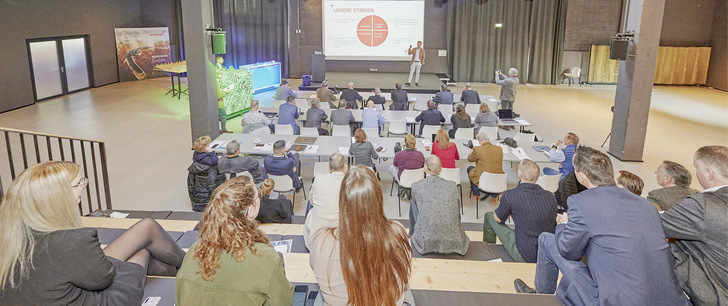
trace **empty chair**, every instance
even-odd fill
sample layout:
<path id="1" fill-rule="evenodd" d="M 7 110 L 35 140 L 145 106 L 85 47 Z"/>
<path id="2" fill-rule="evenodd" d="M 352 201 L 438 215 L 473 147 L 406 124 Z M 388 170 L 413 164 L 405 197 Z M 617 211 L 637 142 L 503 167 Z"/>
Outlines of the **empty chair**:
<path id="1" fill-rule="evenodd" d="M 472 127 L 470 128 L 459 128 L 455 131 L 454 138 L 457 139 L 472 139 L 473 134 L 474 132 L 474 128 Z"/>
<path id="2" fill-rule="evenodd" d="M 300 135 L 303 136 L 319 136 L 319 134 L 318 130 L 314 127 L 301 127 L 300 130 Z"/>
<path id="3" fill-rule="evenodd" d="M 329 163 L 327 162 L 315 162 L 314 167 L 314 178 L 321 174 L 327 174 L 330 172 L 329 169 Z"/>
<path id="4" fill-rule="evenodd" d="M 398 183 L 398 189 L 411 189 L 412 183 L 416 182 L 424 178 L 424 168 L 417 169 L 405 170 L 401 173 L 399 180 L 393 179 L 393 185 L 395 181 Z M 398 200 L 399 216 L 401 216 L 401 199 L 398 192 Z"/>
<path id="5" fill-rule="evenodd" d="M 293 192 L 293 196 L 292 205 L 295 206 L 295 200 L 296 194 L 295 189 L 293 186 L 293 182 L 291 177 L 287 175 L 274 175 L 268 174 L 268 177 L 274 181 L 274 191 L 284 193 Z M 301 189 L 304 194 L 304 198 L 306 199 L 305 189 L 303 185 L 303 181 L 301 181 Z"/>
<path id="6" fill-rule="evenodd" d="M 406 123 L 406 121 L 391 121 L 390 120 L 387 135 L 388 137 L 390 134 L 401 135 L 407 134 Z"/>
<path id="7" fill-rule="evenodd" d="M 494 127 L 480 127 L 479 132 L 479 133 L 482 132 L 486 134 L 490 140 L 497 140 L 498 138 L 498 127 L 496 126 Z"/>
<path id="8" fill-rule="evenodd" d="M 453 113 L 453 105 L 451 104 L 441 104 L 438 106 L 438 110 L 443 113 Z"/>
<path id="9" fill-rule="evenodd" d="M 385 104 L 374 104 L 375 109 L 379 111 L 383 111 L 385 110 L 384 105 Z"/>
<path id="10" fill-rule="evenodd" d="M 273 103 L 273 107 L 277 110 L 279 107 L 281 105 L 287 102 L 284 100 L 274 100 Z"/>
<path id="11" fill-rule="evenodd" d="M 332 136 L 344 136 L 351 137 L 351 128 L 347 125 L 333 125 L 332 132 Z"/>
<path id="12" fill-rule="evenodd" d="M 564 73 L 564 78 L 565 76 L 568 80 L 569 86 L 571 85 L 572 81 L 572 79 L 581 86 L 580 80 L 581 74 L 581 68 L 579 67 L 573 67 L 570 73 Z"/>
<path id="13" fill-rule="evenodd" d="M 497 101 L 491 101 L 490 100 L 483 102 L 483 103 L 487 104 L 491 111 L 495 111 L 498 110 L 498 106 L 499 102 Z"/>
<path id="14" fill-rule="evenodd" d="M 536 184 L 540 186 L 545 190 L 549 191 L 553 193 L 557 191 L 559 182 L 561 175 L 559 174 L 555 174 L 557 175 L 544 175 L 540 177 L 539 178 L 536 183 Z"/>
<path id="15" fill-rule="evenodd" d="M 466 113 L 471 114 L 477 114 L 479 111 L 480 104 L 466 104 L 465 107 Z M 493 110 L 492 108 L 491 110 Z"/>
<path id="16" fill-rule="evenodd" d="M 418 99 L 420 100 L 415 100 L 414 106 L 414 110 L 417 111 L 423 111 L 428 109 L 427 104 L 428 101 L 424 99 Z"/>
<path id="17" fill-rule="evenodd" d="M 275 134 L 278 135 L 294 135 L 294 131 L 292 126 L 289 124 L 276 124 L 275 127 Z"/>
<path id="18" fill-rule="evenodd" d="M 436 134 L 438 130 L 442 129 L 440 125 L 424 125 L 420 137 L 432 140 L 432 134 Z"/>
<path id="19" fill-rule="evenodd" d="M 443 179 L 449 180 L 455 182 L 459 189 L 460 198 L 461 214 L 464 213 L 462 193 L 461 174 L 461 168 L 442 168 L 439 176 Z"/>
<path id="20" fill-rule="evenodd" d="M 372 138 L 378 138 L 379 136 L 379 132 L 377 128 L 363 128 L 364 131 L 367 137 L 367 139 Z"/>
<path id="21" fill-rule="evenodd" d="M 309 103 L 307 99 L 303 98 L 298 98 L 296 99 L 295 100 L 296 106 L 303 109 L 308 109 L 309 107 Z"/>
<path id="22" fill-rule="evenodd" d="M 479 187 L 478 185 L 479 191 L 494 194 L 500 194 L 507 190 L 507 174 L 498 174 L 483 172 L 479 179 Z M 476 197 L 476 219 L 480 218 L 479 217 L 479 205 L 480 197 Z"/>
<path id="23" fill-rule="evenodd" d="M 518 142 L 533 142 L 534 140 L 535 134 L 525 133 L 523 133 L 519 132 L 514 135 L 513 139 L 517 141 Z"/>
<path id="24" fill-rule="evenodd" d="M 323 102 L 325 103 L 320 103 L 319 105 L 321 109 L 330 109 L 330 105 L 331 104 L 327 103 Z"/>

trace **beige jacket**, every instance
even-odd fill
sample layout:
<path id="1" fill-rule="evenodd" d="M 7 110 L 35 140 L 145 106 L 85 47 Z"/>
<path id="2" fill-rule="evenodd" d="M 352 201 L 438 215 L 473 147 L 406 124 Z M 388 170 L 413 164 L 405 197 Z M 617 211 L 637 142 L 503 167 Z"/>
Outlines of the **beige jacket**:
<path id="1" fill-rule="evenodd" d="M 418 48 L 420 49 L 419 58 L 422 65 L 426 64 L 425 63 L 425 59 L 426 57 L 424 48 Z M 417 49 L 417 47 L 416 47 L 409 50 L 408 51 L 408 55 L 412 55 L 411 60 L 411 64 L 414 62 Z"/>

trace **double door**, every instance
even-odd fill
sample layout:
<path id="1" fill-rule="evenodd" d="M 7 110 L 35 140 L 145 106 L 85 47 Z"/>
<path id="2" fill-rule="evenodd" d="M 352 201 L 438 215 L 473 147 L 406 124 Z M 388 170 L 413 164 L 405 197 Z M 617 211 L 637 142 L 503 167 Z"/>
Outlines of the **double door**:
<path id="1" fill-rule="evenodd" d="M 37 39 L 28 39 L 27 43 L 35 101 L 56 97 L 92 87 L 92 74 L 88 35 L 80 35 L 72 36 Z"/>

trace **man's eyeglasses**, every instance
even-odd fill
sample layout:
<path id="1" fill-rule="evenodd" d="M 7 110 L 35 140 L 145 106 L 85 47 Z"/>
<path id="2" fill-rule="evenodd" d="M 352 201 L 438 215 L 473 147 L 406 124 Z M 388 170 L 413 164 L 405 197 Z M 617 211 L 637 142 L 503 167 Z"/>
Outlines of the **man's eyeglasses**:
<path id="1" fill-rule="evenodd" d="M 89 181 L 88 178 L 84 178 L 86 177 L 79 179 L 78 183 L 70 186 L 73 187 L 78 187 L 87 185 Z"/>

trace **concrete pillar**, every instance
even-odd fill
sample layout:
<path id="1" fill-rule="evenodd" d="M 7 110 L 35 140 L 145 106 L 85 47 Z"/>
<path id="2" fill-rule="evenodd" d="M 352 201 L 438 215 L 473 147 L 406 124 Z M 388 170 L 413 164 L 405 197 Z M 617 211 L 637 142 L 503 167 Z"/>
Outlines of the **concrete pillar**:
<path id="1" fill-rule="evenodd" d="M 611 140 L 608 152 L 622 161 L 642 161 L 654 75 L 664 10 L 665 0 L 627 0 L 624 21 L 625 27 L 623 31 L 634 31 L 634 39 L 627 60 L 620 61 L 612 126 Z"/>
<path id="2" fill-rule="evenodd" d="M 219 135 L 219 131 L 216 84 L 215 63 L 211 47 L 211 40 L 205 30 L 207 25 L 213 25 L 214 20 L 212 0 L 182 0 L 182 9 L 185 55 L 187 62 L 187 72 L 188 82 L 191 130 L 192 140 L 205 135 L 215 138 Z"/>

